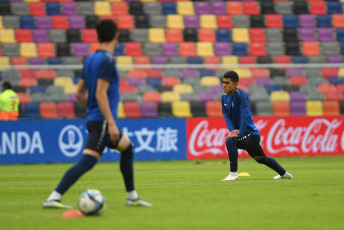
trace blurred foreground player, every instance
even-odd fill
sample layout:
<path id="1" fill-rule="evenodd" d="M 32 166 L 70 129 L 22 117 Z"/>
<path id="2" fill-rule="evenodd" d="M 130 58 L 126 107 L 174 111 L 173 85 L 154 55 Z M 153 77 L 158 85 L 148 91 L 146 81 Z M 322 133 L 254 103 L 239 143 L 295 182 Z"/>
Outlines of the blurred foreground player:
<path id="1" fill-rule="evenodd" d="M 229 137 L 226 140 L 226 146 L 228 153 L 230 164 L 230 172 L 228 176 L 221 181 L 223 181 L 240 179 L 237 171 L 238 165 L 238 149 L 242 149 L 247 151 L 249 155 L 259 163 L 267 166 L 276 171 L 279 175 L 275 176 L 274 179 L 291 179 L 294 177 L 290 174 L 280 165 L 273 158 L 266 156 L 260 144 L 260 135 L 258 130 L 255 126 L 251 112 L 249 100 L 245 91 L 237 87 L 239 81 L 239 77 L 237 73 L 233 71 L 225 73 L 222 80 L 222 86 L 224 93 L 221 100 L 222 104 L 222 110 L 225 121 L 230 133 Z"/>
<path id="2" fill-rule="evenodd" d="M 118 104 L 120 100 L 119 83 L 119 75 L 112 55 L 117 45 L 119 35 L 117 25 L 111 20 L 101 20 L 96 24 L 96 29 L 100 46 L 99 50 L 89 56 L 85 62 L 81 78 L 78 84 L 76 95 L 82 105 L 87 106 L 87 128 L 89 135 L 87 142 L 84 148 L 82 158 L 66 172 L 58 185 L 43 204 L 43 208 L 71 208 L 71 206 L 63 204 L 60 201 L 63 195 L 82 175 L 91 169 L 97 162 L 106 147 L 118 150 L 121 154 L 120 163 L 120 169 L 123 176 L 127 193 L 126 206 L 151 206 L 153 205 L 140 199 L 134 187 L 133 158 L 133 147 L 130 139 L 119 130 L 116 124 L 117 112 Z"/>

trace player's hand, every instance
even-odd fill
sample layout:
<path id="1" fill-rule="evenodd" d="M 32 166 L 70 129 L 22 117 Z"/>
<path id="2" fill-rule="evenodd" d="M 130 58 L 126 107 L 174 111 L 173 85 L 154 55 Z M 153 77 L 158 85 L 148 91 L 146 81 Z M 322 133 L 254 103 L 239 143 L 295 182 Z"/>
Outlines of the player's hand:
<path id="1" fill-rule="evenodd" d="M 109 124 L 108 129 L 109 134 L 112 142 L 114 143 L 118 140 L 120 136 L 120 132 L 116 124 L 115 123 L 113 124 Z"/>
<path id="2" fill-rule="evenodd" d="M 238 137 L 239 131 L 240 130 L 233 130 L 230 134 L 231 139 L 233 137 Z"/>

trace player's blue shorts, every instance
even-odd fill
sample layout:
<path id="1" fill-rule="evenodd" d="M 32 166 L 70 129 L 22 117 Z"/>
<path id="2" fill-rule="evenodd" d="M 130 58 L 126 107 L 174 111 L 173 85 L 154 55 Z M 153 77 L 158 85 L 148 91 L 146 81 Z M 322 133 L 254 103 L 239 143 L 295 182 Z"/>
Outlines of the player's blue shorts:
<path id="1" fill-rule="evenodd" d="M 116 143 L 112 143 L 111 140 L 110 136 L 108 132 L 108 124 L 105 119 L 101 121 L 88 121 L 86 125 L 89 136 L 85 146 L 85 149 L 90 149 L 97 152 L 101 155 L 106 147 L 108 147 L 112 149 L 116 149 L 118 145 L 118 144 L 121 139 L 123 135 L 120 131 L 120 136 Z"/>

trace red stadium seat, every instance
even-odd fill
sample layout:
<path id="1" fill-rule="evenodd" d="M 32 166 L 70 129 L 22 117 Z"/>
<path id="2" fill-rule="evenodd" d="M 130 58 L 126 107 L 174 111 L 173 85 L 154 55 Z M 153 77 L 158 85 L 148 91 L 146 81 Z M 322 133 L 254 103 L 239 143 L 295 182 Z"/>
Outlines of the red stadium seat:
<path id="1" fill-rule="evenodd" d="M 40 114 L 42 118 L 56 118 L 58 117 L 57 112 L 57 106 L 55 102 L 41 102 L 40 105 Z"/>
<path id="2" fill-rule="evenodd" d="M 232 17 L 229 15 L 217 15 L 217 24 L 219 29 L 222 29 L 233 28 Z"/>
<path id="3" fill-rule="evenodd" d="M 326 6 L 325 1 L 311 1 L 309 4 L 310 12 L 311 14 L 318 15 L 323 15 L 327 14 L 326 10 Z"/>
<path id="4" fill-rule="evenodd" d="M 238 1 L 235 1 L 231 2 L 227 2 L 227 13 L 231 15 L 240 15 L 244 14 L 243 11 L 243 9 L 242 2 Z"/>
<path id="5" fill-rule="evenodd" d="M 195 43 L 193 42 L 182 42 L 180 43 L 179 44 L 180 56 L 185 56 L 187 57 L 196 56 L 196 50 Z"/>
<path id="6" fill-rule="evenodd" d="M 66 15 L 53 15 L 52 18 L 52 25 L 54 29 L 69 29 L 69 25 L 68 18 Z"/>
<path id="7" fill-rule="evenodd" d="M 222 105 L 220 101 L 207 101 L 206 104 L 206 114 L 210 117 L 221 117 L 223 116 L 222 111 Z"/>
<path id="8" fill-rule="evenodd" d="M 140 42 L 126 42 L 125 45 L 126 51 L 126 55 L 131 56 L 140 56 L 144 55 L 142 53 L 142 47 Z"/>
<path id="9" fill-rule="evenodd" d="M 132 101 L 128 102 L 124 102 L 124 112 L 127 118 L 141 118 L 142 116 L 139 102 L 135 101 Z"/>
<path id="10" fill-rule="evenodd" d="M 250 28 L 249 32 L 250 36 L 250 41 L 253 42 L 266 42 L 265 33 L 265 32 L 263 28 Z"/>
<path id="11" fill-rule="evenodd" d="M 95 29 L 83 29 L 82 32 L 82 41 L 85 42 L 91 43 L 96 42 L 94 43 L 98 42 L 97 38 L 97 34 Z"/>
<path id="12" fill-rule="evenodd" d="M 250 54 L 252 56 L 266 56 L 267 54 L 265 48 L 265 43 L 259 42 L 252 42 L 249 44 Z"/>
<path id="13" fill-rule="evenodd" d="M 123 1 L 124 2 L 112 2 L 112 13 L 115 15 L 128 15 L 128 9 L 127 4 L 128 6 L 127 2 Z"/>
<path id="14" fill-rule="evenodd" d="M 265 16 L 266 18 L 266 27 L 269 28 L 283 28 L 283 23 L 282 16 L 279 14 L 269 14 Z"/>
<path id="15" fill-rule="evenodd" d="M 72 102 L 58 102 L 57 105 L 57 113 L 58 117 L 68 118 L 72 118 L 75 117 L 74 108 L 74 106 Z"/>
<path id="16" fill-rule="evenodd" d="M 331 101 L 325 100 L 323 103 L 323 110 L 325 117 L 326 115 L 329 116 L 336 116 L 340 115 L 340 105 L 338 101 Z"/>
<path id="17" fill-rule="evenodd" d="M 322 75 L 325 79 L 326 79 L 330 77 L 337 77 L 338 75 L 338 68 L 323 68 L 321 69 Z"/>
<path id="18" fill-rule="evenodd" d="M 146 65 L 151 64 L 151 61 L 149 56 L 135 56 L 134 59 L 134 64 L 141 64 Z"/>
<path id="19" fill-rule="evenodd" d="M 244 14 L 249 15 L 259 15 L 261 14 L 259 8 L 259 2 L 255 1 L 244 1 L 243 4 L 243 8 L 244 8 L 243 10 Z"/>
<path id="20" fill-rule="evenodd" d="M 16 39 L 18 43 L 25 42 L 32 42 L 32 30 L 30 29 L 16 29 Z"/>
<path id="21" fill-rule="evenodd" d="M 166 30 L 166 36 L 167 42 L 183 42 L 183 37 L 182 30 L 180 29 L 176 29 L 170 28 Z"/>
<path id="22" fill-rule="evenodd" d="M 119 15 L 117 18 L 118 25 L 119 29 L 134 29 L 135 27 L 134 20 L 132 15 Z"/>
<path id="23" fill-rule="evenodd" d="M 256 61 L 254 56 L 239 56 L 239 63 L 242 64 L 255 64 L 256 62 Z"/>
<path id="24" fill-rule="evenodd" d="M 45 8 L 45 3 L 41 2 L 32 2 L 30 3 L 29 4 L 29 15 L 35 16 L 40 15 L 46 15 Z"/>

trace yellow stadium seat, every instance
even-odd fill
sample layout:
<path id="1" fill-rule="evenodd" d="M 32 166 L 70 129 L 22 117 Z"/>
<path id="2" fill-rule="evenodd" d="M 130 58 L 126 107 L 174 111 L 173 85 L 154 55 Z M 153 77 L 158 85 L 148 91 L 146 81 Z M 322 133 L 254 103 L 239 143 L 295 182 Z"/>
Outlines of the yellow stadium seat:
<path id="1" fill-rule="evenodd" d="M 179 29 L 184 29 L 185 25 L 184 27 L 184 19 L 182 15 L 167 15 L 167 26 L 168 28 Z"/>
<path id="2" fill-rule="evenodd" d="M 342 67 L 343 68 L 339 68 L 338 73 L 339 78 L 340 77 L 344 77 L 344 68 Z"/>
<path id="3" fill-rule="evenodd" d="M 8 66 L 12 63 L 10 63 L 10 58 L 8 57 L 1 57 L 0 55 L 0 66 Z M 6 69 L 0 68 L 0 70 L 4 70 Z"/>
<path id="4" fill-rule="evenodd" d="M 3 25 L 3 21 L 2 23 L 3 19 L 2 21 L 2 16 L 0 14 L 0 29 L 4 28 Z"/>
<path id="5" fill-rule="evenodd" d="M 201 79 L 201 85 L 207 86 L 220 85 L 221 83 L 220 84 L 220 79 L 218 77 L 214 76 L 203 76 Z"/>
<path id="6" fill-rule="evenodd" d="M 274 91 L 272 92 L 271 92 L 270 96 L 271 102 L 288 102 L 290 101 L 290 97 L 288 92 L 286 91 Z"/>
<path id="7" fill-rule="evenodd" d="M 118 69 L 123 70 L 129 70 L 133 68 L 131 67 L 122 67 L 119 65 L 133 65 L 133 58 L 130 56 L 117 56 L 116 59 Z"/>
<path id="8" fill-rule="evenodd" d="M 250 42 L 249 35 L 249 30 L 246 28 L 235 28 L 232 30 L 232 34 L 233 42 L 242 42 L 246 43 Z"/>
<path id="9" fill-rule="evenodd" d="M 187 84 L 178 84 L 173 87 L 173 92 L 180 94 L 185 93 L 189 93 L 193 92 L 193 89 L 191 85 Z"/>
<path id="10" fill-rule="evenodd" d="M 167 102 L 180 101 L 180 95 L 178 93 L 171 91 L 165 91 L 161 93 L 161 101 L 163 102 Z"/>
<path id="11" fill-rule="evenodd" d="M 222 64 L 225 65 L 235 65 L 239 64 L 239 60 L 238 56 L 230 55 L 225 55 L 221 57 L 222 61 Z M 226 69 L 228 69 L 227 67 Z M 230 69 L 232 69 L 231 67 Z"/>
<path id="12" fill-rule="evenodd" d="M 200 56 L 214 56 L 213 43 L 209 42 L 198 42 L 196 43 L 197 51 L 197 55 Z"/>
<path id="13" fill-rule="evenodd" d="M 26 43 L 20 43 L 20 55 L 24 57 L 37 57 L 37 50 L 36 43 L 33 43 L 30 42 Z"/>
<path id="14" fill-rule="evenodd" d="M 41 0 L 22 0 L 25 2 L 41 2 Z"/>
<path id="15" fill-rule="evenodd" d="M 176 117 L 181 117 L 179 118 L 188 117 L 192 117 L 191 108 L 190 103 L 187 101 L 175 101 L 173 102 L 172 103 L 172 114 Z"/>
<path id="16" fill-rule="evenodd" d="M 111 3 L 107 2 L 96 1 L 94 4 L 94 11 L 95 15 L 100 15 L 98 16 L 105 15 L 112 15 L 111 6 L 110 8 L 110 4 Z"/>
<path id="17" fill-rule="evenodd" d="M 153 43 L 162 43 L 166 42 L 165 31 L 164 29 L 160 28 L 149 28 L 149 41 Z"/>
<path id="18" fill-rule="evenodd" d="M 241 79 L 242 78 L 252 78 L 252 73 L 250 69 L 246 68 L 234 68 L 233 71 L 237 72 Z"/>
<path id="19" fill-rule="evenodd" d="M 193 2 L 189 1 L 180 1 L 182 2 L 177 2 L 177 13 L 180 15 L 194 15 L 194 11 Z"/>
<path id="20" fill-rule="evenodd" d="M 123 119 L 121 118 L 126 118 L 124 111 L 124 108 L 123 103 L 121 100 L 118 105 L 118 118 Z"/>
<path id="21" fill-rule="evenodd" d="M 74 84 L 73 81 L 74 80 L 70 77 L 64 76 L 66 77 L 62 76 L 58 76 L 60 77 L 56 77 L 54 80 L 54 85 L 59 86 L 61 86 L 65 88 L 66 86 Z"/>
<path id="22" fill-rule="evenodd" d="M 307 101 L 306 104 L 306 112 L 308 116 L 322 116 L 323 114 L 323 102 L 321 101 Z"/>
<path id="23" fill-rule="evenodd" d="M 12 29 L 0 29 L 0 43 L 16 43 L 15 35 L 15 31 Z"/>
<path id="24" fill-rule="evenodd" d="M 77 84 L 70 84 L 72 85 L 68 85 L 64 87 L 65 91 L 66 96 L 67 95 L 72 93 L 76 93 L 77 88 Z"/>
<path id="25" fill-rule="evenodd" d="M 214 15 L 200 15 L 200 27 L 203 28 L 216 29 L 218 28 L 217 23 L 217 17 Z"/>

